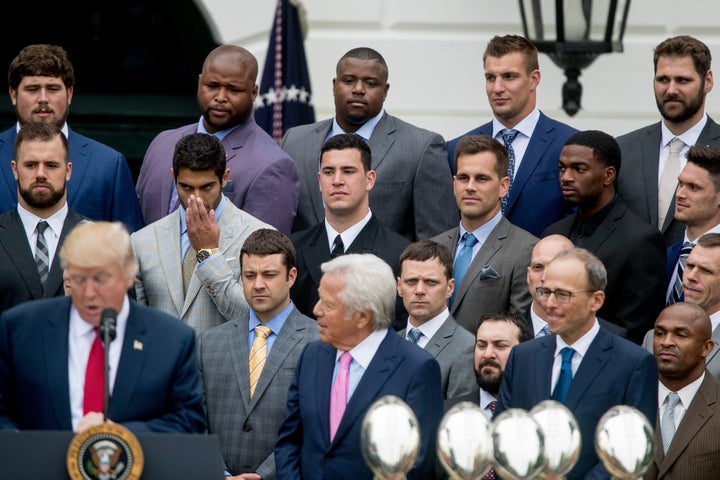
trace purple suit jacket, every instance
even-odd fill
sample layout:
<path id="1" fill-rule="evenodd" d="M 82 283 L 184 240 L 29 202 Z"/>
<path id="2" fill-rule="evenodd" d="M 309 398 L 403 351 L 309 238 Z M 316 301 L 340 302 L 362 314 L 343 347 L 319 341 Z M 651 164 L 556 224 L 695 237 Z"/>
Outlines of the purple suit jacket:
<path id="1" fill-rule="evenodd" d="M 237 207 L 289 235 L 298 205 L 299 185 L 298 170 L 295 161 L 286 154 L 269 135 L 262 130 L 251 117 L 226 136 L 222 142 L 227 154 L 227 166 L 230 170 L 228 183 L 223 192 Z M 197 123 L 171 130 L 163 131 L 151 143 L 144 157 L 136 188 L 145 223 L 149 224 L 165 216 L 167 212 L 174 182 L 171 172 L 173 155 L 176 143 L 183 137 L 197 132 Z"/>

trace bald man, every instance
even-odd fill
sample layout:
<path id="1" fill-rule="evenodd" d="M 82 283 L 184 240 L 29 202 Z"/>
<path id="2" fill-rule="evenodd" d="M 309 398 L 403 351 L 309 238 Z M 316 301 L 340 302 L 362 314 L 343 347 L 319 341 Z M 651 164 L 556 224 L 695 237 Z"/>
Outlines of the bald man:
<path id="1" fill-rule="evenodd" d="M 244 48 L 232 45 L 222 45 L 211 51 L 205 60 L 198 81 L 197 99 L 202 115 L 197 123 L 161 132 L 149 146 L 143 161 L 136 188 L 145 223 L 150 224 L 178 208 L 177 194 L 170 173 L 174 148 L 180 138 L 193 133 L 208 133 L 217 137 L 223 144 L 227 157 L 227 166 L 231 173 L 223 194 L 240 209 L 289 235 L 296 212 L 299 192 L 299 180 L 297 165 L 253 119 L 253 106 L 258 90 L 257 84 L 258 64 L 254 56 Z"/>
<path id="2" fill-rule="evenodd" d="M 659 407 L 655 433 L 656 451 L 654 460 L 645 476 L 645 480 L 664 479 L 715 479 L 720 469 L 720 437 L 717 433 L 720 429 L 720 382 L 706 370 L 706 359 L 713 347 L 711 336 L 711 323 L 707 312 L 697 305 L 683 302 L 669 306 L 661 312 L 655 323 L 653 342 L 653 351 L 658 367 L 659 378 L 658 399 Z"/>

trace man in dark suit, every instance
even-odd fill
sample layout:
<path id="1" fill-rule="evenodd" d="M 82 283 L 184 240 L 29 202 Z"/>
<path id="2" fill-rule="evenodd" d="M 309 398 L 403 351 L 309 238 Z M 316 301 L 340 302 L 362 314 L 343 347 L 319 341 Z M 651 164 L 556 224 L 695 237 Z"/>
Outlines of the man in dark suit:
<path id="1" fill-rule="evenodd" d="M 23 125 L 18 133 L 11 167 L 17 184 L 18 207 L 0 216 L 0 313 L 11 307 L 29 300 L 64 295 L 62 272 L 57 252 L 73 227 L 84 218 L 67 208 L 66 181 L 70 178 L 72 167 L 68 160 L 67 140 L 59 129 L 52 123 L 30 122 Z"/>
<path id="2" fill-rule="evenodd" d="M 438 362 L 441 369 L 442 391 L 445 399 L 474 391 L 472 360 L 475 342 L 474 336 L 458 324 L 450 314 L 447 305 L 454 288 L 452 255 L 446 247 L 430 240 L 422 240 L 409 245 L 400 256 L 400 274 L 397 280 L 397 289 L 408 315 L 406 328 L 399 333 L 408 340 L 429 352 Z"/>
<path id="3" fill-rule="evenodd" d="M 404 248 L 410 243 L 407 239 L 385 227 L 369 207 L 369 192 L 375 187 L 376 173 L 371 167 L 371 153 L 368 144 L 354 134 L 340 134 L 329 139 L 321 148 L 320 171 L 316 176 L 325 210 L 325 220 L 304 231 L 294 233 L 291 237 L 297 251 L 298 277 L 291 290 L 291 298 L 300 312 L 309 316 L 313 315 L 313 309 L 318 300 L 318 289 L 322 275 L 320 265 L 334 257 L 346 253 L 372 253 L 384 260 L 398 274 L 398 260 Z M 402 304 L 398 299 L 399 307 L 396 312 L 396 328 L 404 328 L 405 320 Z"/>
<path id="4" fill-rule="evenodd" d="M 720 435 L 720 382 L 706 370 L 706 357 L 713 348 L 710 320 L 703 309 L 693 304 L 677 303 L 663 310 L 655 323 L 653 349 L 659 372 L 658 410 L 655 433 L 655 457 L 644 477 L 647 480 L 663 479 L 668 480 L 695 479 L 708 480 L 715 479 L 720 471 Z"/>
<path id="5" fill-rule="evenodd" d="M 445 160 L 445 142 L 440 135 L 414 126 L 386 113 L 382 107 L 388 91 L 388 67 L 382 55 L 371 48 L 355 48 L 344 54 L 337 64 L 336 76 L 333 80 L 333 92 L 335 103 L 335 117 L 312 124 L 291 128 L 286 132 L 282 146 L 297 163 L 300 173 L 300 196 L 293 231 L 308 229 L 323 220 L 323 199 L 316 183 L 321 146 L 332 136 L 345 133 L 357 135 L 367 141 L 372 151 L 372 169 L 377 172 L 377 183 L 370 195 L 370 206 L 382 224 L 412 241 L 428 238 L 450 228 L 457 220 L 457 210 L 452 201 L 451 173 Z"/>
<path id="6" fill-rule="evenodd" d="M 31 45 L 24 48 L 12 62 L 8 73 L 10 98 L 15 108 L 18 124 L 0 134 L 0 214 L 15 209 L 18 201 L 16 183 L 11 167 L 15 139 L 18 129 L 27 122 L 36 121 L 52 123 L 62 130 L 68 140 L 70 161 L 74 173 L 67 183 L 67 200 L 69 207 L 76 212 L 93 220 L 122 221 L 131 232 L 143 227 L 143 220 L 135 194 L 132 176 L 124 157 L 118 152 L 109 147 L 77 133 L 68 127 L 66 122 L 74 89 L 74 70 L 64 49 L 58 46 L 46 45 Z"/>
<path id="7" fill-rule="evenodd" d="M 492 121 L 468 132 L 464 135 L 489 135 L 501 142 L 513 153 L 513 168 L 508 173 L 512 180 L 503 213 L 511 223 L 537 236 L 549 225 L 562 218 L 566 212 L 560 190 L 555 181 L 557 161 L 565 141 L 577 130 L 567 125 L 547 117 L 536 106 L 536 93 L 541 78 L 536 47 L 525 38 L 515 35 L 493 37 L 488 44 L 483 56 L 488 100 L 493 113 Z M 454 172 L 455 166 L 455 149 L 461 136 L 448 142 L 448 160 Z M 503 135 L 509 135 L 506 142 Z"/>
<path id="8" fill-rule="evenodd" d="M 199 335 L 197 346 L 199 366 L 205 389 L 205 401 L 210 433 L 219 435 L 227 473 L 243 480 L 269 480 L 277 478 L 273 451 L 287 402 L 287 393 L 300 355 L 306 344 L 319 338 L 316 322 L 298 312 L 290 300 L 289 291 L 296 277 L 295 251 L 289 239 L 277 230 L 261 229 L 254 232 L 245 240 L 240 253 L 244 296 L 250 306 L 250 311 Z"/>
<path id="9" fill-rule="evenodd" d="M 658 228 L 662 232 L 668 247 L 683 238 L 683 225 L 673 217 L 675 199 L 674 194 L 677 176 L 685 164 L 684 159 L 689 147 L 696 144 L 709 145 L 720 145 L 720 126 L 705 114 L 705 97 L 713 89 L 713 78 L 711 70 L 711 53 L 706 45 L 693 37 L 682 35 L 666 39 L 656 47 L 654 53 L 654 93 L 657 106 L 662 117 L 662 121 L 620 136 L 617 140 L 622 151 L 625 174 L 618 178 L 618 191 L 632 211 L 645 221 Z"/>
<path id="10" fill-rule="evenodd" d="M 137 183 L 137 194 L 147 225 L 178 209 L 177 192 L 174 183 L 168 173 L 172 167 L 173 152 L 177 143 L 182 137 L 195 133 L 208 133 L 217 137 L 223 144 L 226 154 L 227 165 L 231 173 L 223 192 L 234 205 L 251 215 L 287 234 L 290 232 L 298 201 L 298 170 L 296 164 L 254 120 L 252 107 L 258 92 L 256 81 L 259 66 L 254 56 L 244 48 L 232 45 L 222 45 L 211 51 L 205 60 L 198 81 L 197 100 L 203 115 L 197 123 L 161 132 L 150 145 L 144 158 Z"/>
<path id="11" fill-rule="evenodd" d="M 460 225 L 432 239 L 453 251 L 455 287 L 450 303 L 450 312 L 460 325 L 473 333 L 478 318 L 485 313 L 508 311 L 519 313 L 525 312 L 531 301 L 526 282 L 526 269 L 530 259 L 530 254 L 537 238 L 506 220 L 501 213 L 501 201 L 507 195 L 509 180 L 507 176 L 508 154 L 504 147 L 497 141 L 486 135 L 462 137 L 455 150 L 457 171 L 453 181 L 456 201 L 461 213 Z"/>
<path id="12" fill-rule="evenodd" d="M 387 264 L 372 254 L 352 254 L 340 256 L 324 264 L 318 303 L 315 308 L 321 341 L 308 344 L 301 356 L 289 391 L 286 415 L 280 430 L 275 451 L 277 478 L 285 480 L 339 479 L 370 480 L 374 477 L 361 455 L 361 425 L 366 412 L 377 400 L 386 395 L 395 395 L 409 405 L 419 421 L 420 441 L 416 462 L 407 475 L 408 480 L 432 480 L 435 467 L 435 442 L 443 407 L 439 366 L 429 353 L 413 345 L 389 329 L 392 323 L 397 287 L 393 272 Z"/>
<path id="13" fill-rule="evenodd" d="M 654 424 L 657 407 L 657 367 L 651 354 L 640 347 L 601 328 L 596 319 L 596 314 L 602 305 L 607 278 L 601 261 L 586 250 L 576 248 L 559 253 L 547 266 L 540 297 L 548 314 L 548 324 L 551 335 L 517 345 L 511 350 L 503 376 L 496 415 L 509 408 L 531 409 L 543 400 L 553 399 L 562 403 L 571 410 L 578 422 L 582 440 L 580 455 L 577 463 L 567 476 L 568 480 L 585 479 L 607 479 L 611 477 L 600 462 L 594 447 L 595 430 L 600 417 L 610 408 L 616 405 L 629 405 L 638 409 Z"/>
<path id="14" fill-rule="evenodd" d="M 97 222 L 79 225 L 67 237 L 60 252 L 61 263 L 67 274 L 72 296 L 33 301 L 12 308 L 0 315 L 0 429 L 72 430 L 78 432 L 104 422 L 104 350 L 97 331 L 104 308 L 113 308 L 117 313 L 117 337 L 109 345 L 109 383 L 111 398 L 107 420 L 122 424 L 133 432 L 204 432 L 206 428 L 202 388 L 195 355 L 195 335 L 193 330 L 172 317 L 130 301 L 126 292 L 133 284 L 137 266 L 127 231 L 120 223 Z"/>
<path id="15" fill-rule="evenodd" d="M 593 252 L 603 263 L 607 272 L 606 298 L 598 315 L 627 329 L 629 338 L 637 343 L 641 342 L 644 334 L 651 327 L 664 304 L 666 251 L 662 236 L 655 228 L 644 222 L 629 210 L 615 190 L 616 177 L 620 176 L 621 154 L 617 143 L 611 135 L 598 131 L 584 131 L 573 135 L 566 143 L 559 160 L 560 183 L 564 198 L 577 206 L 576 214 L 561 220 L 547 228 L 543 235 L 558 234 L 568 237 L 575 245 Z"/>

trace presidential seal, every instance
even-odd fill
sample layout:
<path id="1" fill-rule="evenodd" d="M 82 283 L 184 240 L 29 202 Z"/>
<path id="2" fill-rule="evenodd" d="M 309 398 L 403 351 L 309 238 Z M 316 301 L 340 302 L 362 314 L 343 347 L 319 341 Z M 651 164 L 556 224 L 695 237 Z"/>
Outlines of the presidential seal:
<path id="1" fill-rule="evenodd" d="M 111 424 L 107 423 L 90 428 L 76 435 L 71 442 L 67 452 L 66 461 L 68 474 L 72 480 L 139 480 L 142 473 L 144 462 L 143 452 L 137 438 L 126 428 L 118 424 Z"/>

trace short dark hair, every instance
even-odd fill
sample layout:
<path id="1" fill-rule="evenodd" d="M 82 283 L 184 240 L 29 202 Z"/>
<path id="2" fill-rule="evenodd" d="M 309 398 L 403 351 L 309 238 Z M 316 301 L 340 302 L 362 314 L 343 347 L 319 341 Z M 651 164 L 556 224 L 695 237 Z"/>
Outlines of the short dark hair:
<path id="1" fill-rule="evenodd" d="M 665 40 L 655 47 L 653 59 L 655 72 L 657 71 L 658 62 L 660 57 L 669 57 L 673 58 L 684 57 L 691 57 L 695 69 L 704 83 L 707 73 L 711 68 L 711 53 L 707 45 L 692 36 L 684 35 L 679 35 Z"/>
<path id="2" fill-rule="evenodd" d="M 530 325 L 529 321 L 519 314 L 504 311 L 502 312 L 497 312 L 485 314 L 480 317 L 475 328 L 475 337 L 477 337 L 477 332 L 482 324 L 487 321 L 502 321 L 514 324 L 519 328 L 518 339 L 519 343 L 525 342 L 534 338 L 534 334 Z"/>
<path id="3" fill-rule="evenodd" d="M 17 162 L 19 149 L 22 144 L 27 141 L 34 141 L 49 142 L 60 136 L 64 152 L 63 158 L 66 164 L 69 160 L 69 148 L 67 139 L 61 129 L 55 123 L 37 122 L 27 122 L 22 125 L 16 136 L 14 147 L 14 157 Z"/>
<path id="4" fill-rule="evenodd" d="M 13 90 L 17 90 L 23 78 L 27 76 L 36 76 L 57 77 L 61 78 L 66 88 L 70 88 L 74 85 L 75 79 L 73 66 L 69 59 L 67 52 L 59 46 L 44 44 L 37 44 L 27 46 L 21 50 L 17 56 L 11 61 L 8 71 L 8 84 Z"/>
<path id="5" fill-rule="evenodd" d="M 187 168 L 193 171 L 203 171 L 212 170 L 217 174 L 218 179 L 222 180 L 226 169 L 226 154 L 223 145 L 215 136 L 203 133 L 194 133 L 181 138 L 176 144 L 173 159 L 173 172 L 176 181 L 181 168 Z"/>
<path id="6" fill-rule="evenodd" d="M 407 260 L 423 262 L 436 258 L 444 268 L 444 272 L 447 279 L 452 278 L 453 262 L 452 254 L 446 246 L 431 240 L 422 240 L 409 244 L 402 253 L 399 259 L 400 270 L 402 271 L 403 262 Z"/>
<path id="7" fill-rule="evenodd" d="M 687 154 L 687 161 L 694 164 L 707 171 L 716 191 L 720 191 L 720 146 L 699 145 L 695 145 L 690 147 Z"/>
<path id="8" fill-rule="evenodd" d="M 354 134 L 338 134 L 328 139 L 321 148 L 320 160 L 322 164 L 322 156 L 328 151 L 334 150 L 357 149 L 360 153 L 361 161 L 364 171 L 367 172 L 371 169 L 371 159 L 372 161 L 371 151 L 367 143 L 360 137 Z"/>
<path id="9" fill-rule="evenodd" d="M 483 63 L 485 63 L 488 56 L 492 57 L 499 58 L 512 53 L 520 53 L 524 58 L 527 74 L 539 69 L 538 54 L 537 48 L 532 43 L 522 36 L 514 35 L 506 35 L 504 36 L 495 36 L 489 42 L 483 55 Z"/>
<path id="10" fill-rule="evenodd" d="M 608 167 L 614 167 L 616 172 L 616 180 L 620 171 L 622 154 L 619 146 L 616 140 L 610 135 L 604 132 L 596 130 L 588 130 L 575 133 L 565 142 L 565 146 L 572 145 L 584 146 L 592 149 L 594 158 Z"/>
<path id="11" fill-rule="evenodd" d="M 386 82 L 389 75 L 389 70 L 386 62 L 384 58 L 380 53 L 373 49 L 368 47 L 358 47 L 350 50 L 343 55 L 338 61 L 336 68 L 336 72 L 339 71 L 340 63 L 344 60 L 350 58 L 369 61 L 374 61 L 378 63 L 382 66 L 385 73 L 385 80 Z"/>
<path id="12" fill-rule="evenodd" d="M 466 135 L 460 139 L 455 148 L 455 165 L 457 171 L 458 160 L 461 155 L 472 155 L 483 152 L 489 152 L 495 155 L 496 160 L 494 169 L 500 179 L 507 176 L 509 158 L 507 151 L 501 143 L 487 135 Z"/>
<path id="13" fill-rule="evenodd" d="M 589 251 L 582 248 L 575 247 L 570 249 L 561 251 L 552 259 L 551 263 L 559 259 L 574 259 L 579 261 L 584 264 L 585 270 L 587 275 L 588 287 L 591 291 L 596 291 L 600 290 L 604 291 L 607 285 L 607 272 L 605 267 L 601 260 Z"/>
<path id="14" fill-rule="evenodd" d="M 247 238 L 241 248 L 240 257 L 240 264 L 242 269 L 242 260 L 244 255 L 253 255 L 264 256 L 276 254 L 280 254 L 287 269 L 286 275 L 288 275 L 290 270 L 296 266 L 296 251 L 292 243 L 288 237 L 282 233 L 273 229 L 264 228 L 253 231 Z"/>
<path id="15" fill-rule="evenodd" d="M 699 238 L 695 244 L 704 248 L 716 248 L 720 247 L 720 234 L 714 233 L 708 233 L 699 237 Z"/>

